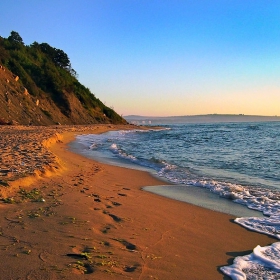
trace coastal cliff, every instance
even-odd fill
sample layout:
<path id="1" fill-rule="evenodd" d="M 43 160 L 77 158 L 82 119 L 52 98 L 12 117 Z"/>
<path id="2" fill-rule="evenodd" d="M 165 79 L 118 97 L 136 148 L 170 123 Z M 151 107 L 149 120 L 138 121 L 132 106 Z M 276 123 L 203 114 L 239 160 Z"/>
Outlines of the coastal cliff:
<path id="1" fill-rule="evenodd" d="M 70 60 L 64 51 L 52 47 L 46 43 L 40 44 L 36 42 L 28 46 L 24 44 L 22 39 L 17 32 L 12 31 L 10 36 L 7 38 L 0 37 L 0 124 L 44 125 L 63 124 L 88 124 L 103 123 L 126 124 L 125 120 L 112 109 L 106 106 L 87 88 L 80 83 L 77 78 L 77 74 L 71 66 Z"/>

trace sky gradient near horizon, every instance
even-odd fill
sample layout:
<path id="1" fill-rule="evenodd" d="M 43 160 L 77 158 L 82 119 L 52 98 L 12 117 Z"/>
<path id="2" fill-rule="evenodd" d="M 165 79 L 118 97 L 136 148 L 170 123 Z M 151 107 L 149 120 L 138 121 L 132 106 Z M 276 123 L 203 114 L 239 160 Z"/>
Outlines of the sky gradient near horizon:
<path id="1" fill-rule="evenodd" d="M 207 114 L 280 115 L 280 1 L 250 0 L 134 0 L 50 0 L 46 1 L 30 0 L 0 0 L 0 36 L 7 38 L 12 30 L 18 32 L 27 46 L 34 42 L 47 43 L 66 52 L 70 59 L 72 66 L 78 73 L 80 82 L 91 90 L 99 99 L 122 115 L 135 114 L 139 115 L 164 116 Z"/>

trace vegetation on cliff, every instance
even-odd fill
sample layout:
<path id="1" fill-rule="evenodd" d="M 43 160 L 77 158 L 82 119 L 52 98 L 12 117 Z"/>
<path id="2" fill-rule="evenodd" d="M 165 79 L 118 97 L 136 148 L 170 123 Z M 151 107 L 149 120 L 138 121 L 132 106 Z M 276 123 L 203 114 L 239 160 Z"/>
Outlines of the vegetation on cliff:
<path id="1" fill-rule="evenodd" d="M 8 38 L 4 38 L 0 37 L 0 63 L 2 71 L 0 71 L 0 107 L 4 107 L 0 110 L 0 119 L 9 121 L 13 120 L 21 124 L 28 124 L 43 125 L 59 123 L 64 124 L 118 123 L 125 123 L 127 122 L 112 109 L 106 106 L 97 98 L 84 86 L 78 81 L 76 71 L 72 68 L 69 57 L 63 50 L 55 48 L 46 43 L 41 43 L 35 42 L 30 45 L 25 45 L 20 35 L 13 30 Z M 9 75 L 14 78 L 8 80 Z"/>

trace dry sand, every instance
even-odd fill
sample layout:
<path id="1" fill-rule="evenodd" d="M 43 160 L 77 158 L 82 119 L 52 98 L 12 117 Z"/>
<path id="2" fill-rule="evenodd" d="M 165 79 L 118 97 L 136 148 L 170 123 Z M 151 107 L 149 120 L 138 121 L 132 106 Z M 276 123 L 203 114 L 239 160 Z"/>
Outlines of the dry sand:
<path id="1" fill-rule="evenodd" d="M 82 134 L 88 132 L 100 133 L 106 130 L 131 127 L 120 127 L 104 125 L 87 127 L 56 127 L 47 128 L 21 127 L 0 127 L 1 162 L 0 182 L 2 201 L 0 205 L 0 226 L 0 279 L 126 279 L 228 279 L 219 272 L 219 267 L 231 262 L 234 256 L 250 252 L 257 245 L 263 246 L 276 241 L 264 235 L 249 231 L 232 222 L 233 216 L 212 211 L 185 203 L 158 196 L 141 190 L 142 186 L 163 184 L 163 182 L 144 172 L 101 164 L 70 152 L 65 144 L 74 139 L 75 134 Z"/>

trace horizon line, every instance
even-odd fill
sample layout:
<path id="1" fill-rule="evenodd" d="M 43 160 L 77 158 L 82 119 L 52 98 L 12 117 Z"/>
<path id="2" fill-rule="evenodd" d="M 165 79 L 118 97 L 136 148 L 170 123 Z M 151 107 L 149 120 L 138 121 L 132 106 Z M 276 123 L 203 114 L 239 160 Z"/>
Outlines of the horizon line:
<path id="1" fill-rule="evenodd" d="M 123 117 L 136 117 L 153 118 L 172 118 L 189 117 L 193 117 L 218 116 L 223 116 L 246 117 L 255 117 L 272 118 L 279 118 L 280 116 L 276 115 L 255 115 L 237 114 L 224 114 L 213 113 L 209 114 L 205 114 L 189 115 L 181 115 L 163 116 L 158 116 L 140 115 L 136 115 L 132 114 L 128 115 L 124 115 Z"/>

